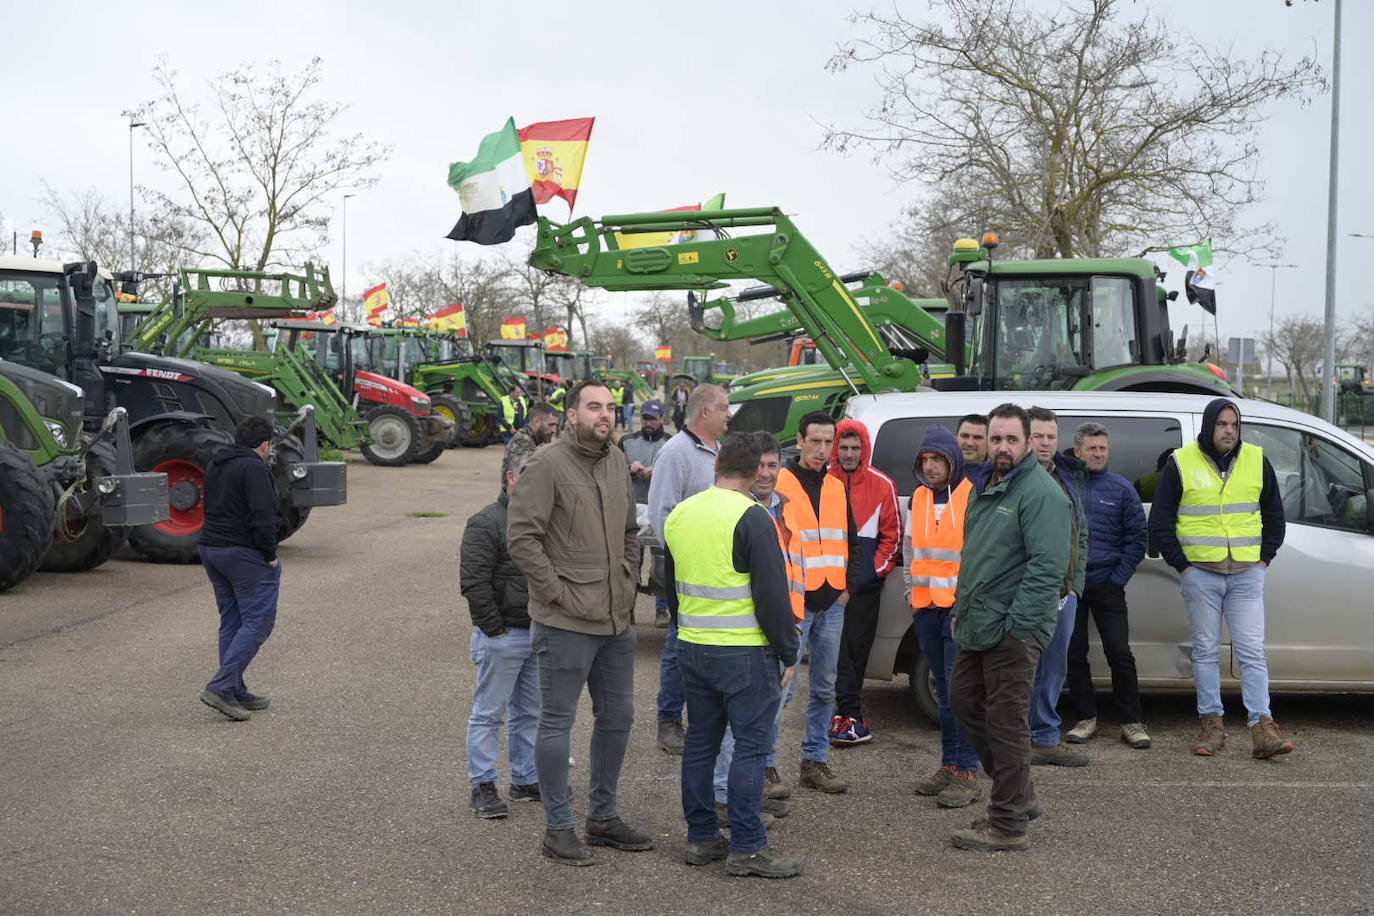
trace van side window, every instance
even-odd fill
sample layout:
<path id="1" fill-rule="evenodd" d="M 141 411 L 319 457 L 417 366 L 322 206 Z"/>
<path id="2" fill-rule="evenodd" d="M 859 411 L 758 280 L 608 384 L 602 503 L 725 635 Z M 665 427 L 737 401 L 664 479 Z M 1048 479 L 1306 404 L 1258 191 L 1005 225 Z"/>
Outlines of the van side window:
<path id="1" fill-rule="evenodd" d="M 1160 471 L 1169 454 L 1183 444 L 1180 421 L 1169 417 L 1074 416 L 1060 414 L 1060 449 L 1070 449 L 1074 443 L 1074 433 L 1082 423 L 1091 421 L 1099 423 L 1110 432 L 1110 453 L 1107 469 L 1124 477 L 1133 484 L 1145 503 L 1152 502 Z"/>
<path id="2" fill-rule="evenodd" d="M 875 437 L 872 464 L 892 478 L 897 488 L 899 496 L 909 497 L 916 487 L 914 467 L 919 446 L 927 430 L 934 425 L 942 425 L 953 435 L 962 414 L 958 416 L 931 418 L 903 418 L 891 420 L 883 424 Z"/>
<path id="3" fill-rule="evenodd" d="M 1361 461 L 1330 441 L 1298 430 L 1247 422 L 1242 428 L 1243 439 L 1261 447 L 1275 472 L 1283 502 L 1286 522 L 1365 531 L 1366 471 Z"/>

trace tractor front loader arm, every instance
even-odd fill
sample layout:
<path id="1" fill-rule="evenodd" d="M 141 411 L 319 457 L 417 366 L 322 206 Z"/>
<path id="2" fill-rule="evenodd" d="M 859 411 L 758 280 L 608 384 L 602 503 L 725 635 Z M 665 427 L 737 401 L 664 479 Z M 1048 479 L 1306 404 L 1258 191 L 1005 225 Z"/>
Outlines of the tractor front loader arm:
<path id="1" fill-rule="evenodd" d="M 790 219 L 777 207 L 710 211 L 708 215 L 685 211 L 607 216 L 598 221 L 585 217 L 562 226 L 540 218 L 536 246 L 528 260 L 532 266 L 576 278 L 585 285 L 612 290 L 688 290 L 696 294 L 724 288 L 730 281 L 757 280 L 774 288 L 796 321 L 796 329 L 808 334 L 831 366 L 851 367 L 869 391 L 916 390 L 920 384 L 920 369 L 908 360 L 894 356 L 862 312 L 853 295 L 811 243 L 796 228 Z M 620 238 L 643 233 L 709 233 L 712 238 L 625 249 L 620 248 Z M 703 303 L 702 308 L 720 308 L 727 323 L 734 321 L 733 303 L 721 298 Z M 731 238 L 725 233 L 731 229 L 757 229 L 762 231 Z"/>

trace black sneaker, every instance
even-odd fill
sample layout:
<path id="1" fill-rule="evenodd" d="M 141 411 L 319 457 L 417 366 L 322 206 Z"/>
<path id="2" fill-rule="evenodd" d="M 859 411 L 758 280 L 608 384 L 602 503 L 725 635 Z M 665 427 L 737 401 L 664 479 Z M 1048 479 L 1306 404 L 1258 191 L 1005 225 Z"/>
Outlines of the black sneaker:
<path id="1" fill-rule="evenodd" d="M 509 790 L 509 797 L 512 802 L 538 802 L 542 801 L 539 782 L 521 785 L 512 783 Z"/>
<path id="2" fill-rule="evenodd" d="M 482 782 L 472 788 L 471 794 L 470 807 L 478 817 L 486 819 L 505 818 L 508 814 L 508 808 L 497 792 L 494 782 Z"/>
<path id="3" fill-rule="evenodd" d="M 203 690 L 199 697 L 202 702 L 234 721 L 246 721 L 251 719 L 251 713 L 242 706 L 237 703 L 236 699 L 223 696 L 208 689 Z"/>
<path id="4" fill-rule="evenodd" d="M 267 709 L 270 705 L 270 701 L 268 697 L 245 692 L 238 697 L 238 704 L 245 709 L 252 711 L 259 711 Z"/>
<path id="5" fill-rule="evenodd" d="M 652 839 L 649 835 L 631 828 L 618 817 L 607 819 L 595 819 L 588 817 L 585 824 L 586 843 L 590 845 L 605 845 L 624 851 L 645 851 L 653 849 Z"/>

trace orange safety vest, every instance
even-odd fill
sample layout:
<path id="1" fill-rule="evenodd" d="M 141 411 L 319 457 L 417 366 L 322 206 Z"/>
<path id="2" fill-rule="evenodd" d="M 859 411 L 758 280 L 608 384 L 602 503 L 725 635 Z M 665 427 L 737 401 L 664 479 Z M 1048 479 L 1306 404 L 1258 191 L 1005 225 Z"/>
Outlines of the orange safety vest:
<path id="1" fill-rule="evenodd" d="M 964 525 L 968 500 L 973 491 L 972 483 L 966 478 L 953 490 L 941 518 L 936 518 L 933 490 L 926 486 L 919 486 L 911 496 L 909 521 L 906 529 L 905 546 L 910 562 L 910 607 L 914 609 L 929 607 L 948 608 L 954 606 L 964 537 Z"/>
<path id="2" fill-rule="evenodd" d="M 785 563 L 791 607 L 795 618 L 799 622 L 803 621 L 805 616 L 804 601 L 805 592 L 804 567 L 797 530 L 790 518 L 790 500 L 784 500 L 779 515 L 774 521 Z"/>
<path id="3" fill-rule="evenodd" d="M 836 477 L 826 475 L 823 480 L 818 518 L 808 494 L 794 473 L 785 468 L 779 474 L 776 488 L 788 499 L 800 544 L 804 567 L 804 583 L 807 591 L 813 591 L 826 584 L 841 591 L 845 590 L 849 557 L 847 501 L 844 486 Z"/>

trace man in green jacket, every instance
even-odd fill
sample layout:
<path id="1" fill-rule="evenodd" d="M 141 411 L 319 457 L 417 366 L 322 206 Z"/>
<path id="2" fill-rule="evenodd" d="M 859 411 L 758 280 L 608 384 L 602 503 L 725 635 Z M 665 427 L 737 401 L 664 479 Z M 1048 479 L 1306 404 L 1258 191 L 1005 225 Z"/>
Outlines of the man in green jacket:
<path id="1" fill-rule="evenodd" d="M 1039 463 L 1030 445 L 1030 419 L 1018 404 L 1002 404 L 989 414 L 987 446 L 990 462 L 967 471 L 976 493 L 969 504 L 955 607 L 954 639 L 958 647 L 949 686 L 949 702 L 959 725 L 993 783 L 986 817 L 952 836 L 955 847 L 982 850 L 1028 850 L 1027 822 L 1039 815 L 1030 778 L 1030 737 L 1028 714 L 1038 659 L 1053 636 L 1072 538 L 1072 510 L 1059 485 Z"/>

